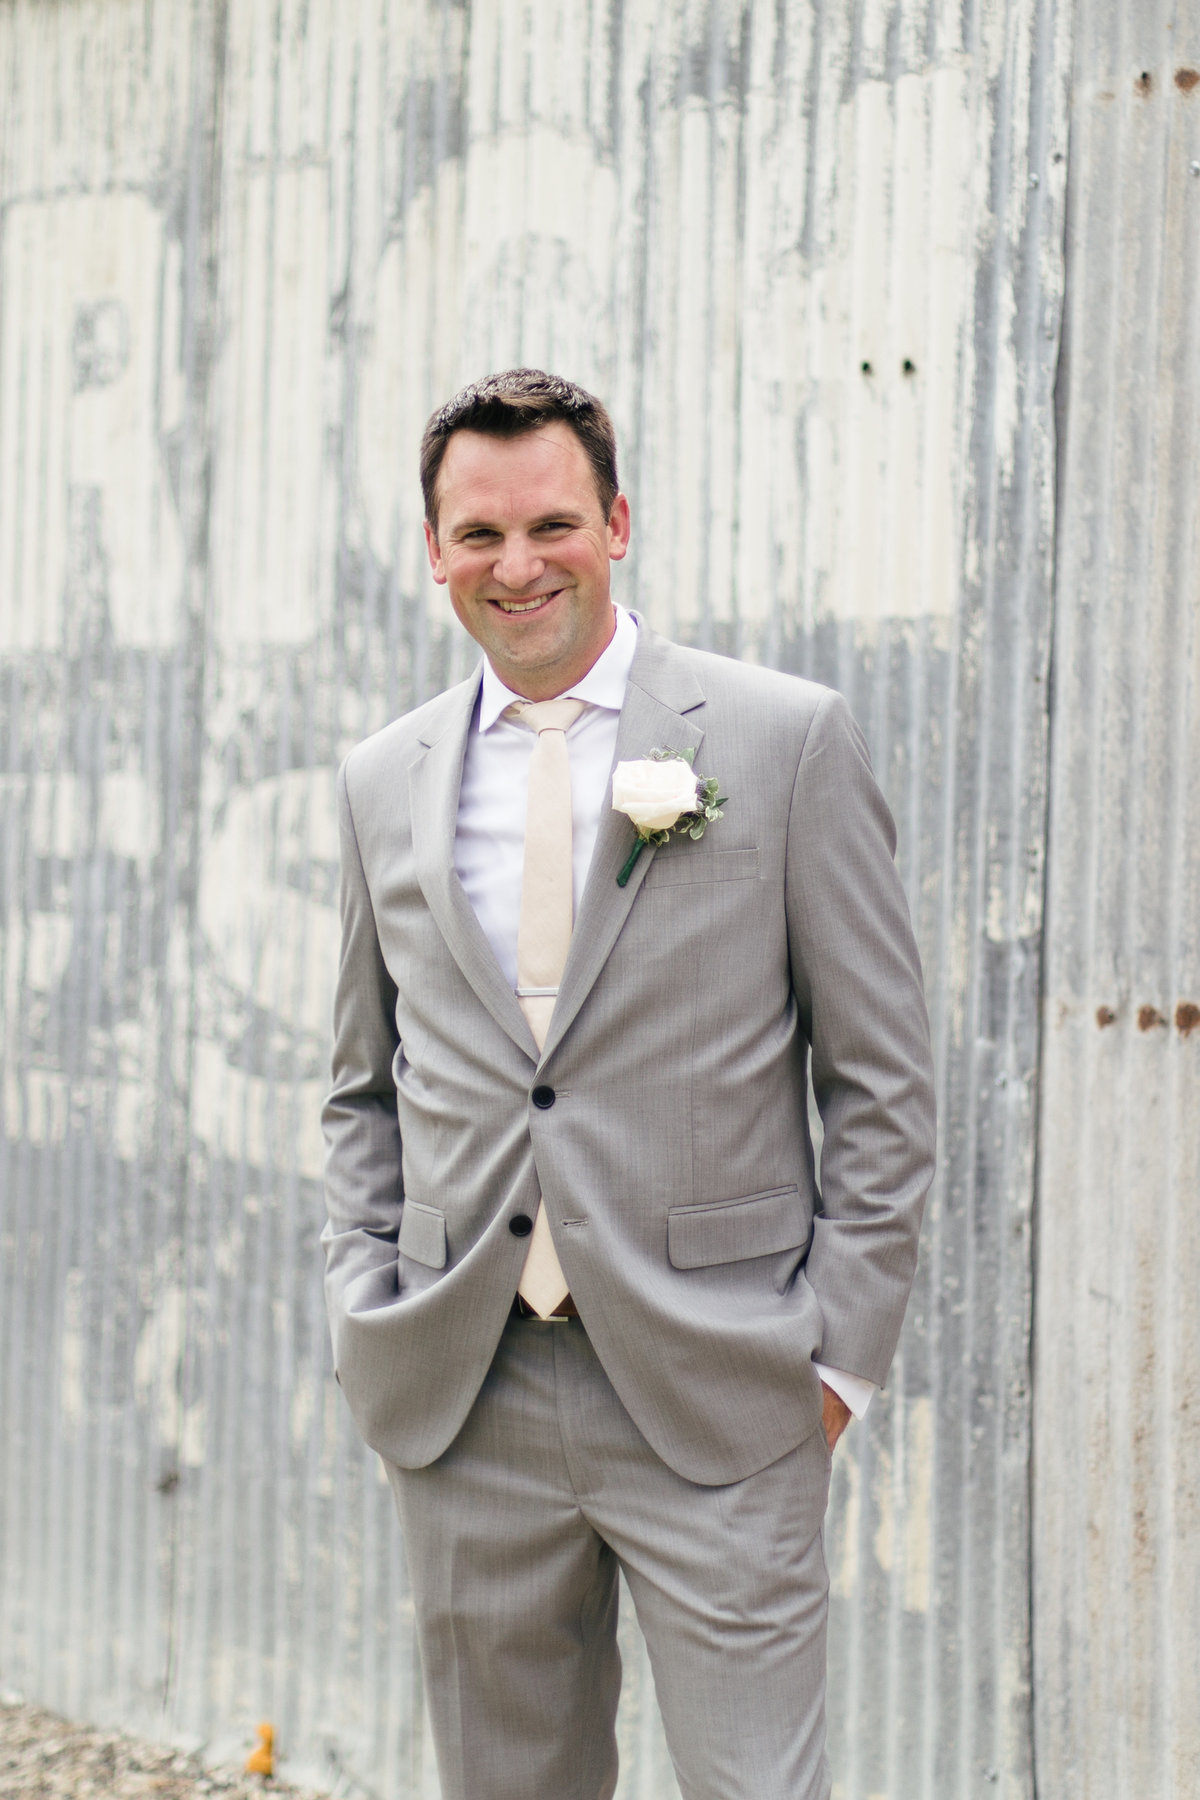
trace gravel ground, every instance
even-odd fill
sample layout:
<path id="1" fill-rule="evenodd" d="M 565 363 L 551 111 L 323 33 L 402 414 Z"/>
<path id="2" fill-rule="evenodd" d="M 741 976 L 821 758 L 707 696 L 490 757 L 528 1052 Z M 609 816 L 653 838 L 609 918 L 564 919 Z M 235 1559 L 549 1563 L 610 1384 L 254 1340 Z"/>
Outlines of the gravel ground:
<path id="1" fill-rule="evenodd" d="M 35 1707 L 0 1699 L 0 1800 L 82 1800 L 82 1796 L 112 1797 L 116 1800 L 198 1800 L 202 1796 L 221 1796 L 226 1800 L 261 1800 L 264 1792 L 284 1800 L 324 1800 L 313 1792 L 231 1768 L 207 1768 L 198 1757 L 111 1731 L 71 1724 Z"/>

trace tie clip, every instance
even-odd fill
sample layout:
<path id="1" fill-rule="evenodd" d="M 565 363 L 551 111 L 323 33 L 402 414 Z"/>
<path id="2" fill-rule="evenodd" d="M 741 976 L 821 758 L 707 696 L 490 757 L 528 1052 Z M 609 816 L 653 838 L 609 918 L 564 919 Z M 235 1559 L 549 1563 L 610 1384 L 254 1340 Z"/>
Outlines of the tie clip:
<path id="1" fill-rule="evenodd" d="M 556 997 L 559 991 L 558 986 L 517 986 L 516 991 L 517 998 L 536 997 Z"/>

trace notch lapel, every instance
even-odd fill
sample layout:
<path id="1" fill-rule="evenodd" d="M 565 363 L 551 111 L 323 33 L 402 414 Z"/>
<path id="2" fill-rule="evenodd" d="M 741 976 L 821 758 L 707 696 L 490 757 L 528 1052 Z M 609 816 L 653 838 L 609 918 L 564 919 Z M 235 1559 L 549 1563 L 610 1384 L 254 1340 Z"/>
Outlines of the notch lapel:
<path id="1" fill-rule="evenodd" d="M 617 876 L 632 847 L 634 829 L 629 819 L 608 805 L 604 809 L 560 987 L 543 1050 L 543 1061 L 553 1052 L 574 1019 L 610 955 L 657 849 L 652 843 L 642 851 L 625 888 L 617 886 Z M 614 761 L 639 759 L 657 747 L 698 752 L 704 736 L 702 714 L 705 697 L 692 662 L 673 645 L 653 632 L 639 617 L 639 643 L 621 712 Z"/>
<path id="2" fill-rule="evenodd" d="M 447 704 L 422 735 L 423 752 L 409 769 L 410 817 L 417 877 L 431 914 L 464 977 L 488 1012 L 532 1062 L 537 1062 L 537 1047 L 515 996 L 508 985 L 452 864 L 453 850 L 467 733 L 472 728 L 481 675 L 446 694 Z"/>

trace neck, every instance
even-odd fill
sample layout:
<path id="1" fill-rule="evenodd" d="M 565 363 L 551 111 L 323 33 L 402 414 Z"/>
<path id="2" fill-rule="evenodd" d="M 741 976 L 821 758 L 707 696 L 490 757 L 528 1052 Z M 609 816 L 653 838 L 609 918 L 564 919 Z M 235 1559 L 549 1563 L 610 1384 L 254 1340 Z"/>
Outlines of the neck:
<path id="1" fill-rule="evenodd" d="M 585 663 L 572 668 L 569 674 L 541 674 L 537 671 L 514 671 L 511 675 L 501 670 L 489 659 L 493 672 L 507 689 L 520 697 L 536 703 L 560 697 L 589 673 L 611 644 L 616 630 L 616 611 L 614 605 L 610 615 L 610 624 L 606 638 Z"/>

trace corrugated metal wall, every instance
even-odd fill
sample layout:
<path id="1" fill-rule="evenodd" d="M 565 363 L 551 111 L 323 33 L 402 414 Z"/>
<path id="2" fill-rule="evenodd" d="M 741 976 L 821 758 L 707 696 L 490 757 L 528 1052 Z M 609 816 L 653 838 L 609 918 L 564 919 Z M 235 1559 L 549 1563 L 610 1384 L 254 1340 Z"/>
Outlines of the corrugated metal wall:
<path id="1" fill-rule="evenodd" d="M 170 1649 L 170 1593 L 178 1550 L 174 1486 L 184 1431 L 178 1375 L 189 1326 L 183 1261 L 189 1201 L 187 1058 L 192 1031 L 189 968 L 197 852 L 196 778 L 203 723 L 203 373 L 195 362 L 199 207 L 186 175 L 202 162 L 190 92 L 212 85 L 187 20 L 162 9 L 153 35 L 130 8 L 5 7 L 0 15 L 3 78 L 0 284 L 0 693 L 2 700 L 3 1093 L 0 1476 L 5 1668 L 12 1682 L 71 1712 L 151 1717 L 161 1696 Z"/>
<path id="2" fill-rule="evenodd" d="M 1200 1791 L 1200 1042 L 1200 436 L 1200 6 L 1158 3 L 1126 8 L 1080 0 L 1075 55 L 1058 551 L 1038 1259 L 1035 1591 L 1038 1759 L 1042 1793 L 1077 1800 L 1123 1795 L 1189 1796 Z"/>
<path id="3" fill-rule="evenodd" d="M 1070 0 L 378 0 L 0 4 L 0 903 L 2 907 L 4 1137 L 0 1144 L 0 1672 L 66 1711 L 200 1736 L 228 1755 L 260 1716 L 274 1717 L 294 1767 L 370 1791 L 432 1796 L 402 1555 L 385 1490 L 330 1383 L 314 1239 L 320 1219 L 316 1112 L 323 1079 L 336 906 L 331 773 L 350 742 L 468 667 L 470 652 L 422 569 L 415 443 L 432 404 L 462 380 L 516 360 L 542 362 L 611 399 L 639 527 L 621 595 L 681 637 L 834 681 L 862 718 L 901 827 L 903 872 L 918 920 L 940 1058 L 943 1148 L 913 1311 L 890 1389 L 838 1458 L 828 1544 L 833 1596 L 831 1744 L 843 1800 L 1033 1792 L 1030 1694 L 1030 1312 L 1056 451 L 1054 413 L 1073 52 Z M 1152 280 L 1165 206 L 1177 264 L 1200 187 L 1175 170 L 1190 91 L 1174 86 L 1164 12 L 1150 96 L 1113 82 L 1121 132 L 1176 118 L 1175 139 L 1142 136 L 1139 167 L 1159 183 L 1139 220 L 1135 185 L 1078 72 L 1104 38 L 1096 0 L 1080 5 L 1071 246 L 1080 268 L 1068 384 L 1071 457 L 1059 470 L 1061 578 L 1085 595 L 1058 637 L 1054 992 L 1092 994 L 1073 919 L 1095 851 L 1078 810 L 1077 757 L 1107 724 L 1071 698 L 1072 630 L 1124 677 L 1183 691 L 1188 663 L 1161 637 L 1137 637 L 1133 593 L 1160 593 L 1147 559 L 1135 587 L 1112 584 L 1132 636 L 1126 668 L 1081 572 L 1097 554 L 1098 480 L 1143 467 L 1144 493 L 1169 475 L 1164 445 L 1182 446 L 1169 491 L 1183 509 L 1192 355 L 1177 412 L 1122 463 L 1100 463 L 1104 390 L 1133 406 L 1129 369 L 1095 350 L 1116 251 L 1105 268 L 1104 208 L 1126 193 L 1129 344 L 1153 371 L 1169 366 L 1150 328 L 1173 304 L 1177 358 L 1193 327 L 1183 285 Z M 1111 1046 L 1183 1059 L 1196 1048 L 1176 1027 L 1056 1040 L 1048 1015 L 1042 1182 L 1040 1377 L 1047 1395 L 1103 1347 L 1084 1295 L 1071 1343 L 1082 1345 L 1046 1370 L 1054 1294 L 1079 1280 L 1064 1238 L 1069 1195 L 1082 1194 L 1071 1087 Z M 1108 1668 L 1081 1687 L 1080 1665 L 1040 1636 L 1039 1745 L 1062 1770 L 1110 1694 Z M 672 1788 L 635 1635 L 622 1721 L 625 1800 L 662 1800 Z M 1061 1634 L 1095 1602 L 1044 1504 L 1037 1583 L 1063 1581 Z M 1046 1407 L 1038 1467 L 1062 1485 L 1091 1451 Z M 1183 1086 L 1173 1141 L 1179 1203 L 1154 1245 L 1165 1266 L 1184 1255 Z M 1126 500 L 1130 567 L 1138 556 L 1179 557 L 1186 515 L 1139 540 Z M 1164 699 L 1141 741 L 1178 744 L 1196 723 Z M 1098 1151 L 1116 1215 L 1141 1190 Z M 1133 845 L 1121 840 L 1122 928 L 1132 930 Z M 1185 1336 L 1157 1366 L 1162 1393 L 1183 1380 Z M 1185 843 L 1185 787 L 1156 855 Z M 1188 997 L 1184 969 L 1164 972 L 1159 1010 Z M 1191 916 L 1175 861 L 1173 930 Z"/>

